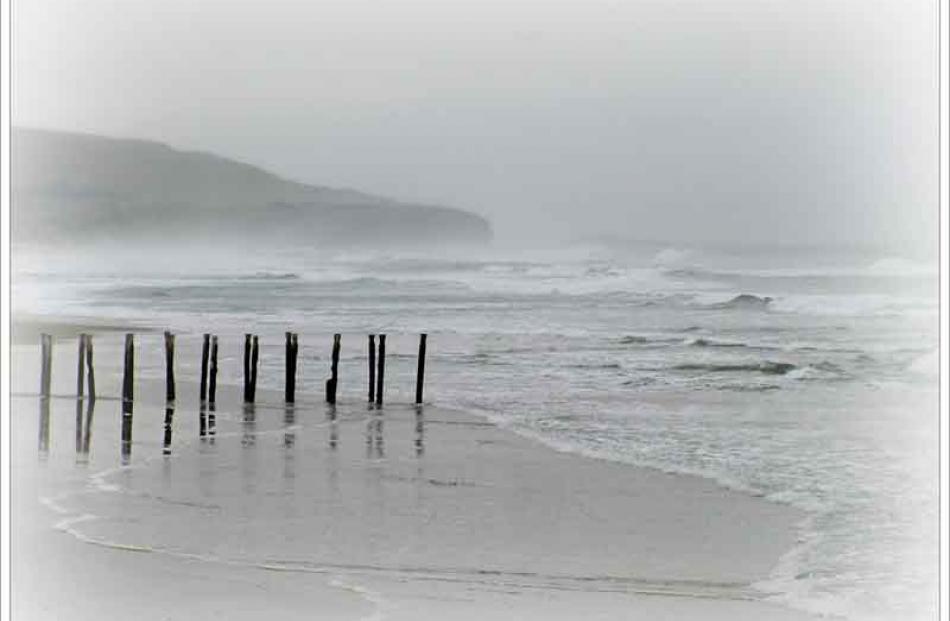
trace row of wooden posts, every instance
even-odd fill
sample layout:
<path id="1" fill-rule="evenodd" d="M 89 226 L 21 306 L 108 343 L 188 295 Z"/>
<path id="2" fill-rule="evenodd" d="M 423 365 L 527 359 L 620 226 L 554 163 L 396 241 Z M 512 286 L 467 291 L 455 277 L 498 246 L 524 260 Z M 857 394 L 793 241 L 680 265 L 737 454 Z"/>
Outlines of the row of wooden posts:
<path id="1" fill-rule="evenodd" d="M 378 334 L 378 347 L 375 333 L 368 336 L 368 401 L 380 407 L 383 403 L 386 344 L 386 334 Z M 218 336 L 205 333 L 203 337 L 201 358 L 200 399 L 202 403 L 215 404 L 218 366 Z M 94 373 L 92 335 L 80 334 L 79 339 L 77 382 L 77 397 L 95 399 L 96 394 Z M 245 334 L 243 364 L 243 399 L 245 403 L 255 403 L 259 349 L 258 335 Z M 295 402 L 298 347 L 298 334 L 291 332 L 285 332 L 285 402 Z M 122 397 L 124 402 L 131 403 L 134 397 L 134 334 L 125 334 Z M 175 354 L 175 335 L 166 330 L 164 337 L 166 368 L 166 402 L 174 402 L 176 397 L 174 362 Z M 327 403 L 336 404 L 337 396 L 341 334 L 334 334 L 331 357 L 331 375 L 325 385 L 325 396 Z M 44 333 L 41 338 L 42 355 L 40 388 L 41 396 L 49 398 L 52 354 L 52 337 Z M 416 383 L 415 403 L 422 405 L 427 334 L 420 334 Z"/>

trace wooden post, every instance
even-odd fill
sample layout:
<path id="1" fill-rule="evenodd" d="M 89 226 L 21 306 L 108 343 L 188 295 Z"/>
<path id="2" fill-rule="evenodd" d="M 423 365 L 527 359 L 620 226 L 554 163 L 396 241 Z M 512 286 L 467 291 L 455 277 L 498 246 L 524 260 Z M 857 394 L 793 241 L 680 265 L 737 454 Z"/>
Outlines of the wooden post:
<path id="1" fill-rule="evenodd" d="M 297 333 L 287 332 L 285 334 L 285 402 L 290 403 L 295 403 L 295 392 L 297 357 Z"/>
<path id="2" fill-rule="evenodd" d="M 94 371 L 93 358 L 93 341 L 91 333 L 90 334 L 85 335 L 85 349 L 87 373 L 87 391 L 89 400 L 95 400 L 96 396 Z"/>
<path id="3" fill-rule="evenodd" d="M 134 371 L 134 336 L 131 332 L 125 335 L 125 357 L 124 362 L 122 416 L 121 433 L 121 462 L 124 466 L 129 463 L 131 457 L 132 441 Z"/>
<path id="4" fill-rule="evenodd" d="M 200 391 L 200 403 L 205 403 L 207 399 L 207 388 L 208 364 L 210 340 L 210 335 L 207 333 L 203 334 L 201 360 Z"/>
<path id="5" fill-rule="evenodd" d="M 289 403 L 293 403 L 293 396 L 291 390 L 291 332 L 286 330 L 285 335 L 285 402 Z"/>
<path id="6" fill-rule="evenodd" d="M 384 377 L 385 363 L 385 354 L 386 334 L 379 334 L 378 365 L 377 369 L 376 402 L 377 407 L 382 406 L 383 402 Z"/>
<path id="7" fill-rule="evenodd" d="M 259 349 L 258 336 L 254 335 L 252 339 L 251 366 L 250 400 L 251 404 L 255 401 L 256 397 L 257 375 L 259 355 Z"/>
<path id="8" fill-rule="evenodd" d="M 40 392 L 42 397 L 50 397 L 51 375 L 52 338 L 50 334 L 48 334 L 41 334 L 41 371 Z"/>
<path id="9" fill-rule="evenodd" d="M 216 422 L 216 388 L 218 364 L 218 338 L 216 334 L 211 337 L 211 359 L 210 364 L 208 418 L 207 419 L 207 432 L 211 439 L 212 444 L 214 440 Z"/>
<path id="10" fill-rule="evenodd" d="M 373 403 L 375 399 L 375 380 L 376 350 L 375 335 L 371 333 L 368 337 L 369 370 L 368 371 L 369 384 L 368 389 L 368 399 L 369 403 Z"/>
<path id="11" fill-rule="evenodd" d="M 416 398 L 415 403 L 420 406 L 423 402 L 423 391 L 425 364 L 427 334 L 423 332 L 420 336 L 419 347 L 417 371 L 416 392 Z"/>
<path id="12" fill-rule="evenodd" d="M 165 331 L 164 336 L 166 367 L 166 403 L 174 402 L 176 396 L 174 366 L 175 340 L 175 335 L 168 331 Z"/>
<path id="13" fill-rule="evenodd" d="M 341 338 L 341 334 L 334 334 L 331 358 L 331 378 L 327 381 L 326 388 L 326 401 L 331 404 L 335 404 L 338 381 L 338 369 L 340 350 Z"/>
<path id="14" fill-rule="evenodd" d="M 78 353 L 77 376 L 77 398 L 82 399 L 84 395 L 85 383 L 85 358 L 86 338 L 86 334 L 80 334 L 78 342 Z M 81 418 L 81 405 L 79 417 Z"/>
<path id="15" fill-rule="evenodd" d="M 125 350 L 124 363 L 123 386 L 123 402 L 130 402 L 133 400 L 134 388 L 134 335 L 128 332 L 125 336 Z"/>
<path id="16" fill-rule="evenodd" d="M 251 383 L 250 376 L 251 339 L 251 334 L 246 333 L 245 336 L 243 365 L 244 373 L 244 383 L 243 400 L 246 404 L 251 401 L 250 383 Z"/>
<path id="17" fill-rule="evenodd" d="M 209 385 L 209 401 L 211 405 L 215 404 L 216 396 L 216 384 L 218 365 L 217 366 L 218 352 L 218 339 L 217 335 L 213 335 L 211 341 L 211 355 Z"/>
<path id="18" fill-rule="evenodd" d="M 292 333 L 292 371 L 291 375 L 292 385 L 292 400 L 295 400 L 296 380 L 296 374 L 298 362 L 298 333 Z"/>

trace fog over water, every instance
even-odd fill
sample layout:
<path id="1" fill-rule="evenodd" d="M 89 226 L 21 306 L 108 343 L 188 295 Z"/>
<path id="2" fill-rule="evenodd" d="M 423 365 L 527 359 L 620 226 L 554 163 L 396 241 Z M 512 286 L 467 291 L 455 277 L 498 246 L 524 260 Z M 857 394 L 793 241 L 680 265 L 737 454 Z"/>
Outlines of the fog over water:
<path id="1" fill-rule="evenodd" d="M 181 148 L 206 150 L 249 162 L 300 181 L 361 189 L 401 199 L 448 204 L 489 216 L 500 239 L 524 241 L 609 235 L 637 239 L 850 243 L 905 247 L 917 252 L 935 246 L 936 141 L 935 4 L 928 1 L 858 1 L 592 2 L 349 1 L 256 3 L 39 0 L 15 3 L 14 120 L 18 125 L 157 139 Z"/>

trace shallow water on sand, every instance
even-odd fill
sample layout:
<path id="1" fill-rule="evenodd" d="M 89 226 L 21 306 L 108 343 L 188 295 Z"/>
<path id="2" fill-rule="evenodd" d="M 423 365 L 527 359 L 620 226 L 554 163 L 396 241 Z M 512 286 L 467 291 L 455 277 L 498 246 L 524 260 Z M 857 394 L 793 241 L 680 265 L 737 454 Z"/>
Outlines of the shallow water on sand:
<path id="1" fill-rule="evenodd" d="M 326 374 L 331 333 L 343 333 L 340 391 L 350 399 L 364 394 L 366 333 L 388 333 L 387 400 L 407 403 L 413 395 L 417 332 L 429 333 L 426 401 L 487 414 L 494 420 L 560 449 L 702 476 L 808 510 L 799 544 L 758 587 L 776 600 L 795 607 L 857 619 L 929 618 L 936 606 L 937 419 L 935 275 L 925 265 L 861 254 L 640 248 L 621 251 L 583 250 L 450 258 L 418 255 L 324 255 L 303 251 L 274 252 L 230 264 L 192 261 L 157 269 L 135 261 L 72 260 L 67 270 L 54 257 L 21 255 L 14 281 L 15 312 L 119 321 L 170 328 L 194 342 L 208 329 L 222 335 L 222 381 L 239 381 L 241 334 L 253 326 L 262 342 L 261 385 L 278 390 L 283 383 L 283 330 L 300 332 L 300 390 L 319 394 Z M 160 336 L 140 337 L 142 377 L 162 378 Z M 197 375 L 197 359 L 179 361 L 180 373 Z"/>

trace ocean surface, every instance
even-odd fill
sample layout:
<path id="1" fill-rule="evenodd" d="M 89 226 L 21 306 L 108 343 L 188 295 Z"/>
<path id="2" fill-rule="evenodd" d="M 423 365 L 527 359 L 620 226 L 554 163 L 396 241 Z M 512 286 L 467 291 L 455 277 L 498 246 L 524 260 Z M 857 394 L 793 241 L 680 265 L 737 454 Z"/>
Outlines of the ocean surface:
<path id="1" fill-rule="evenodd" d="M 14 251 L 13 313 L 139 323 L 193 336 L 212 330 L 238 347 L 245 331 L 262 335 L 261 387 L 283 388 L 283 331 L 300 333 L 299 390 L 319 394 L 326 374 L 331 333 L 343 333 L 340 398 L 358 400 L 365 394 L 366 333 L 387 333 L 387 401 L 408 403 L 413 395 L 418 332 L 429 333 L 426 401 L 485 414 L 498 423 L 561 450 L 679 473 L 695 474 L 808 511 L 797 546 L 782 558 L 771 577 L 756 585 L 770 600 L 795 608 L 853 619 L 927 619 L 936 616 L 938 457 L 936 266 L 871 252 L 802 248 L 681 247 L 642 244 L 612 247 L 589 245 L 546 250 L 505 249 L 431 252 L 324 252 L 306 249 L 240 250 L 224 253 L 170 252 L 161 257 L 101 247 L 94 253 L 21 249 Z M 163 377 L 159 356 L 143 362 L 143 376 Z M 223 380 L 238 381 L 239 364 L 222 363 Z"/>

